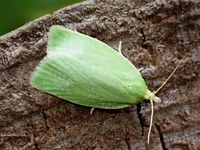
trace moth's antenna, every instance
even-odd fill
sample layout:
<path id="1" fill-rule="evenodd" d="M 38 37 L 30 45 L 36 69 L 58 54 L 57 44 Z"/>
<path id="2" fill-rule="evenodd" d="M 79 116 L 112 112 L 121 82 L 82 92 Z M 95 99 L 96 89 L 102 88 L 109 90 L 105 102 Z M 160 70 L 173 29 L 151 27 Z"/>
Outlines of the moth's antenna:
<path id="1" fill-rule="evenodd" d="M 150 141 L 150 136 L 153 123 L 153 117 L 154 113 L 153 104 L 153 100 L 150 100 L 151 106 L 151 113 L 150 124 L 148 134 L 148 138 L 147 142 L 149 145 Z"/>
<path id="2" fill-rule="evenodd" d="M 149 145 L 150 141 L 150 136 L 153 123 L 153 118 L 154 112 L 153 105 L 153 101 L 154 100 L 150 99 L 151 107 L 151 113 L 150 124 L 148 134 L 148 136 L 147 142 Z M 185 57 L 185 55 L 179 62 L 178 64 L 170 75 L 160 87 L 154 92 L 153 91 L 154 97 L 156 93 L 165 85 L 175 72 L 178 68 Z"/>
<path id="3" fill-rule="evenodd" d="M 155 94 L 162 89 L 164 85 L 165 85 L 175 72 L 178 68 L 185 57 L 185 55 L 179 62 L 175 69 L 173 71 L 170 75 L 165 81 L 154 93 Z"/>

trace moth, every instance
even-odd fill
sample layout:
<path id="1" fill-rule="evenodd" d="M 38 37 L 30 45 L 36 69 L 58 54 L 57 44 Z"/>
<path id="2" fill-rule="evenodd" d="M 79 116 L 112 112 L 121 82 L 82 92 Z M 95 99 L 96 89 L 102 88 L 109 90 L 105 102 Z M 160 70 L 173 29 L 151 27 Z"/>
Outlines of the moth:
<path id="1" fill-rule="evenodd" d="M 147 86 L 138 69 L 126 58 L 119 52 L 116 51 L 106 44 L 96 39 L 72 30 L 59 26 L 52 26 L 50 30 L 47 48 L 47 56 L 41 61 L 39 65 L 33 73 L 31 79 L 31 85 L 37 89 L 56 96 L 60 98 L 71 102 L 77 104 L 94 108 L 113 109 L 119 109 L 128 107 L 131 105 L 139 103 L 145 99 L 150 100 L 152 108 L 151 123 L 152 126 L 153 114 L 153 102 L 158 102 L 161 100 L 155 95 L 159 89 L 155 93 L 148 90 Z M 150 125 L 148 140 L 149 141 L 151 127 Z"/>

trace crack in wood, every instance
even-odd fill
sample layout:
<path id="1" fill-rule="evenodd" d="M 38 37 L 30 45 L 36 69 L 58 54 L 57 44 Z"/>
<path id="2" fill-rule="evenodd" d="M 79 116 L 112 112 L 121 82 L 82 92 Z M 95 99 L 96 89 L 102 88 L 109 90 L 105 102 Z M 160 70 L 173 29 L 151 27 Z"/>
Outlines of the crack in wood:
<path id="1" fill-rule="evenodd" d="M 128 150 L 131 150 L 131 146 L 129 140 L 130 142 L 130 139 L 128 135 L 128 133 L 125 129 L 126 136 L 125 137 L 125 142 L 127 146 Z"/>
<path id="2" fill-rule="evenodd" d="M 35 137 L 37 137 L 35 133 L 33 131 L 34 140 L 33 138 L 35 148 L 37 149 L 35 150 L 40 150 L 38 145 L 35 139 L 37 138 Z"/>
<path id="3" fill-rule="evenodd" d="M 139 103 L 135 106 L 137 106 L 137 114 L 140 124 L 140 125 L 142 132 L 142 136 L 144 136 L 144 129 L 145 125 L 143 124 L 145 123 L 144 119 L 142 115 L 142 113 L 140 113 L 141 109 L 141 103 Z"/>
<path id="4" fill-rule="evenodd" d="M 49 128 L 47 121 L 47 116 L 44 110 L 43 109 L 42 113 L 44 120 L 44 121 L 47 131 Z"/>
<path id="5" fill-rule="evenodd" d="M 159 134 L 160 140 L 163 150 L 168 150 L 166 147 L 166 145 L 164 139 L 163 134 L 161 130 L 159 125 L 155 124 L 157 130 Z"/>

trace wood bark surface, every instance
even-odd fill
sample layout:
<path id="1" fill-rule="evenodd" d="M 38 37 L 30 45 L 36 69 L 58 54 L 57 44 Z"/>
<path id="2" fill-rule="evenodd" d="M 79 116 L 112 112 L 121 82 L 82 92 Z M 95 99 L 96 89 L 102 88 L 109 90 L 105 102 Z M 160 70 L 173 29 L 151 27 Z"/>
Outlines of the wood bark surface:
<path id="1" fill-rule="evenodd" d="M 95 1 L 88 1 L 67 7 L 33 21 L 21 27 L 10 33 L 0 37 L 0 149 L 5 150 L 52 150 L 56 149 L 89 150 L 143 150 L 147 149 L 162 150 L 196 150 L 200 149 L 200 1 L 196 0 L 153 0 L 149 1 L 143 0 L 99 0 Z M 90 108 L 85 107 L 73 104 L 32 88 L 29 82 L 30 76 L 32 72 L 46 53 L 47 34 L 51 26 L 56 24 L 70 28 L 99 39 L 116 49 L 120 41 L 122 41 L 122 53 L 138 68 L 143 68 L 141 73 L 146 81 L 148 86 L 152 91 L 157 89 L 166 79 L 177 65 L 181 58 L 185 57 L 177 71 L 163 89 L 157 94 L 163 102 L 155 104 L 155 111 L 152 131 L 150 145 L 147 145 L 147 134 L 149 127 L 149 122 L 151 109 L 148 101 L 130 107 L 122 110 L 111 110 L 95 109 L 93 115 L 90 115 Z"/>

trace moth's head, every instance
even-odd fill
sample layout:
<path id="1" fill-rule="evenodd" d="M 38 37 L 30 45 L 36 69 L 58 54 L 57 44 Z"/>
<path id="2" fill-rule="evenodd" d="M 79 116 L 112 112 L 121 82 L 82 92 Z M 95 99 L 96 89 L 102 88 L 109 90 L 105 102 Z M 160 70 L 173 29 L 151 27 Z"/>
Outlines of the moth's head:
<path id="1" fill-rule="evenodd" d="M 145 99 L 156 102 L 160 102 L 161 101 L 160 98 L 155 95 L 156 93 L 157 92 L 152 92 L 148 90 L 147 91 L 144 97 Z"/>

